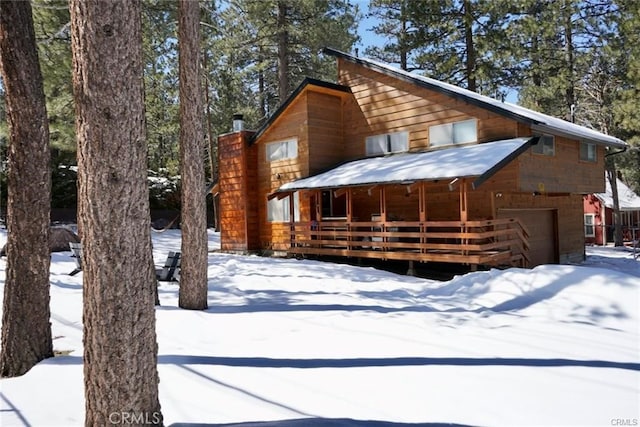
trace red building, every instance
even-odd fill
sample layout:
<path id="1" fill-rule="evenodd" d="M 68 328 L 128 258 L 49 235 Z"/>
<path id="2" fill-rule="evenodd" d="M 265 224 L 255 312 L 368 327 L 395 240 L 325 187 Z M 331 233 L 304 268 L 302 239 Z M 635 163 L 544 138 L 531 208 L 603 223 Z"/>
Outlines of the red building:
<path id="1" fill-rule="evenodd" d="M 610 182 L 606 179 L 606 192 L 590 194 L 584 197 L 584 210 L 585 240 L 587 244 L 605 245 L 609 242 L 613 242 L 613 230 L 614 226 L 613 209 L 613 199 Z M 623 229 L 623 239 L 628 242 L 636 240 L 640 237 L 639 231 L 640 221 L 640 197 L 637 195 L 618 178 L 617 184 L 621 222 Z"/>

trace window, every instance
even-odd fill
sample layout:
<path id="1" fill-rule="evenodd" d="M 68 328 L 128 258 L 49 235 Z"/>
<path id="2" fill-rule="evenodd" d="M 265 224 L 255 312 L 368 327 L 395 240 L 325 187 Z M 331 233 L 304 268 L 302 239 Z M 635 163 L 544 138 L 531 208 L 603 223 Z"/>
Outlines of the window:
<path id="1" fill-rule="evenodd" d="M 429 143 L 431 147 L 435 147 L 442 146 L 468 143 L 477 141 L 477 121 L 474 119 L 432 126 L 429 127 Z"/>
<path id="2" fill-rule="evenodd" d="M 533 145 L 532 150 L 533 153 L 538 154 L 550 156 L 555 156 L 555 144 L 554 137 L 550 135 L 542 135 L 536 145 Z"/>
<path id="3" fill-rule="evenodd" d="M 591 162 L 597 162 L 597 149 L 595 144 L 582 142 L 580 144 L 580 160 Z"/>
<path id="4" fill-rule="evenodd" d="M 295 139 L 285 141 L 270 143 L 266 145 L 266 158 L 268 162 L 271 162 L 279 160 L 290 159 L 296 158 L 298 154 L 297 140 Z"/>
<path id="5" fill-rule="evenodd" d="M 584 219 L 585 237 L 595 237 L 595 214 L 584 214 Z"/>
<path id="6" fill-rule="evenodd" d="M 280 200 L 276 197 L 267 201 L 267 218 L 268 222 L 290 222 L 290 197 L 285 197 Z M 300 221 L 299 200 L 299 193 L 295 192 L 293 196 L 294 204 L 294 221 Z"/>
<path id="7" fill-rule="evenodd" d="M 384 134 L 372 136 L 366 138 L 366 155 L 370 156 L 377 155 L 400 152 L 406 152 L 408 149 L 408 132 L 398 132 L 396 133 Z"/>
<path id="8" fill-rule="evenodd" d="M 330 190 L 326 190 L 321 192 L 322 200 L 321 198 L 322 214 L 322 218 L 339 217 L 346 217 L 346 211 L 347 213 L 346 204 L 346 194 L 342 194 L 336 198 L 334 191 Z"/>

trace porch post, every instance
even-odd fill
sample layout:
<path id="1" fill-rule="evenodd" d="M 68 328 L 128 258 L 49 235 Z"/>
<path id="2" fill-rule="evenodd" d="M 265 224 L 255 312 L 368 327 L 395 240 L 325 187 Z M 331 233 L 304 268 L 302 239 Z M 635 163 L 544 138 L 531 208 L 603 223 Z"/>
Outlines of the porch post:
<path id="1" fill-rule="evenodd" d="M 461 233 L 467 233 L 469 229 L 467 225 L 468 218 L 467 195 L 467 180 L 463 178 L 460 187 L 460 220 L 463 224 L 461 228 Z M 461 255 L 467 255 L 468 251 L 466 250 L 466 246 L 469 242 L 467 238 L 462 238 L 462 248 Z"/>
<path id="2" fill-rule="evenodd" d="M 384 242 L 388 242 L 386 235 L 386 223 L 387 219 L 386 204 L 386 186 L 381 184 L 380 191 L 380 219 L 381 223 L 380 230 L 383 236 L 381 240 L 383 242 L 382 251 L 386 251 L 387 248 L 384 246 Z"/>
<path id="3" fill-rule="evenodd" d="M 460 186 L 460 221 L 464 222 L 468 221 L 467 198 L 467 180 L 462 178 L 462 182 Z"/>
<path id="4" fill-rule="evenodd" d="M 288 194 L 289 202 L 290 227 L 290 247 L 295 247 L 295 242 L 296 238 L 295 231 L 295 215 L 294 196 L 294 192 Z"/>
<path id="5" fill-rule="evenodd" d="M 426 231 L 427 233 L 427 227 L 426 223 L 427 219 L 427 211 L 426 188 L 426 183 L 423 181 L 419 181 L 419 216 L 420 226 L 419 230 L 420 234 L 420 240 L 421 246 L 420 253 L 426 253 L 426 249 L 424 246 L 427 242 Z"/>
<path id="6" fill-rule="evenodd" d="M 386 216 L 387 216 L 386 211 L 386 186 L 381 184 L 380 189 L 380 214 L 381 222 L 385 223 L 387 219 Z"/>
<path id="7" fill-rule="evenodd" d="M 427 217 L 427 213 L 426 190 L 426 186 L 424 181 L 419 182 L 419 218 L 420 222 L 425 222 Z"/>
<path id="8" fill-rule="evenodd" d="M 322 191 L 320 190 L 315 190 L 314 193 L 315 205 L 313 208 L 315 211 L 315 218 L 319 223 L 322 219 Z"/>

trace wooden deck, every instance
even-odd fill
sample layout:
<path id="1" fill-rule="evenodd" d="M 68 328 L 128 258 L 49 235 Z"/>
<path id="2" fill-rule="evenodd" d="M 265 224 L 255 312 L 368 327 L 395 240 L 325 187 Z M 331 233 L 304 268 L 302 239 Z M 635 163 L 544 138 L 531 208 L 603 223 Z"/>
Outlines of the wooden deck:
<path id="1" fill-rule="evenodd" d="M 426 262 L 437 262 L 492 266 L 507 265 L 515 265 L 524 267 L 528 266 L 528 232 L 520 222 L 515 219 L 498 219 L 494 220 L 466 221 L 436 221 L 414 222 L 409 221 L 367 222 L 327 221 L 308 223 L 292 223 L 291 228 L 291 244 L 288 252 L 293 255 L 323 255 L 372 258 Z"/>

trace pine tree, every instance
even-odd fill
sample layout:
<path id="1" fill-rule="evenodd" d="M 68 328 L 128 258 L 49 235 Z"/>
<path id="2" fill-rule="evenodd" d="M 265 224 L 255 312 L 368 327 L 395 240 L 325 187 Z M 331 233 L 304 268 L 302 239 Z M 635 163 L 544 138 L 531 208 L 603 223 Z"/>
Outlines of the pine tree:
<path id="1" fill-rule="evenodd" d="M 145 92 L 145 114 L 147 126 L 147 142 L 149 149 L 149 168 L 164 176 L 176 176 L 179 172 L 179 111 L 177 41 L 177 2 L 164 0 L 144 0 L 143 5 L 143 41 Z"/>
<path id="2" fill-rule="evenodd" d="M 182 182 L 182 213 L 181 218 L 182 240 L 182 254 L 179 296 L 179 307 L 199 310 L 207 308 L 207 245 L 204 168 L 204 142 L 200 51 L 200 11 L 199 4 L 190 0 L 179 0 L 178 12 L 179 20 L 180 116 L 180 163 Z"/>
<path id="3" fill-rule="evenodd" d="M 155 329 L 154 290 L 156 284 L 152 257 L 148 189 L 146 180 L 147 150 L 145 141 L 141 9 L 140 2 L 123 0 L 88 2 L 81 0 L 72 0 L 70 4 L 72 41 L 74 97 L 77 109 L 76 133 L 78 140 L 79 193 L 79 226 L 82 231 L 83 251 L 83 300 L 85 401 L 87 426 L 106 425 L 125 420 L 131 425 L 162 424 L 158 395 L 157 348 Z"/>
<path id="4" fill-rule="evenodd" d="M 356 7 L 343 0 L 237 0 L 230 3 L 225 16 L 229 17 L 237 28 L 225 33 L 223 45 L 227 47 L 225 54 L 243 58 L 246 52 L 249 56 L 249 71 L 253 73 L 252 83 L 261 107 L 261 121 L 273 112 L 305 77 L 311 77 L 323 79 L 335 79 L 335 60 L 321 55 L 322 48 L 328 46 L 341 50 L 349 51 L 356 40 L 355 29 Z"/>
<path id="5" fill-rule="evenodd" d="M 619 97 L 613 107 L 617 132 L 619 137 L 627 141 L 631 147 L 625 154 L 615 156 L 618 168 L 622 173 L 626 182 L 636 193 L 640 195 L 640 34 L 638 30 L 640 26 L 640 3 L 632 0 L 618 0 L 618 4 L 620 9 L 617 18 L 619 32 L 615 34 L 614 45 L 621 59 L 618 72 L 622 77 L 619 88 Z"/>
<path id="6" fill-rule="evenodd" d="M 48 240 L 50 217 L 50 195 L 51 187 L 49 163 L 49 136 L 43 83 L 39 65 L 30 2 L 4 1 L 0 2 L 0 65 L 5 90 L 9 137 L 8 161 L 7 266 L 4 293 L 2 325 L 2 348 L 0 354 L 0 377 L 22 375 L 41 360 L 53 356 L 49 300 L 49 277 L 50 257 Z"/>
<path id="7" fill-rule="evenodd" d="M 71 72 L 71 53 L 70 20 L 67 0 L 36 0 L 32 2 L 37 44 L 45 91 L 50 130 L 50 145 L 62 154 L 59 155 L 64 159 L 74 159 L 76 150 L 75 129 L 73 94 Z"/>
<path id="8" fill-rule="evenodd" d="M 424 9 L 434 3 L 419 0 L 412 5 L 412 0 L 371 0 L 369 6 L 368 16 L 376 18 L 378 22 L 371 30 L 376 34 L 385 36 L 388 41 L 384 46 L 371 46 L 366 49 L 365 55 L 375 58 L 388 63 L 399 63 L 401 70 L 412 71 L 416 68 L 412 60 L 412 54 L 415 48 L 411 42 L 411 35 L 416 33 L 418 29 L 414 27 L 409 14 L 409 9 L 419 10 L 428 15 L 429 11 Z"/>

